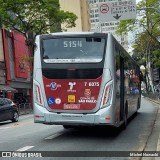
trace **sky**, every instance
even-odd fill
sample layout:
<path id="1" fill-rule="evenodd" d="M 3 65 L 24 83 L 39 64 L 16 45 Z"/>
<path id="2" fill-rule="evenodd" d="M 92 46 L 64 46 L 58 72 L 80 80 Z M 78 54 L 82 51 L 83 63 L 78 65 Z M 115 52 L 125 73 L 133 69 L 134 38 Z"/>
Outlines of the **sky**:
<path id="1" fill-rule="evenodd" d="M 128 52 L 132 52 L 133 49 L 132 46 L 134 42 L 135 36 L 136 33 L 131 31 L 131 32 L 128 33 Z M 136 4 L 141 1 L 142 0 L 136 0 Z"/>

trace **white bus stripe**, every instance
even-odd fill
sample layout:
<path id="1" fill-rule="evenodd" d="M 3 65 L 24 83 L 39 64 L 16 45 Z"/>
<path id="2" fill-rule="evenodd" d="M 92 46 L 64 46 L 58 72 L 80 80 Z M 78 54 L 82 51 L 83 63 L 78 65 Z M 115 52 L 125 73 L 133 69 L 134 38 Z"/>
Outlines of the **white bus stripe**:
<path id="1" fill-rule="evenodd" d="M 20 152 L 28 150 L 34 147 L 35 146 L 26 146 L 24 147 L 17 150 L 18 151 Z"/>

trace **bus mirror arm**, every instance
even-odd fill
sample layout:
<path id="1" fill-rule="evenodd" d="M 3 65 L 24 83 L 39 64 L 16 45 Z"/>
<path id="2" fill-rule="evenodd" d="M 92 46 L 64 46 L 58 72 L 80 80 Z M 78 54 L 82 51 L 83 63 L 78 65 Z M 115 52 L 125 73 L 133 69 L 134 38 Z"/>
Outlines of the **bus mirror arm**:
<path id="1" fill-rule="evenodd" d="M 142 74 L 141 73 L 139 77 L 141 82 L 142 81 L 144 80 L 144 79 Z"/>

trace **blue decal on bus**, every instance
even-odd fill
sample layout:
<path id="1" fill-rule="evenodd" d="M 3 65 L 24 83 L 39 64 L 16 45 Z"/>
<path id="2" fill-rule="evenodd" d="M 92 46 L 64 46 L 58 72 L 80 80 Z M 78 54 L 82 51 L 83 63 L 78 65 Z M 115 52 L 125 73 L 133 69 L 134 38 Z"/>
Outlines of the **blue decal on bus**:
<path id="1" fill-rule="evenodd" d="M 53 97 L 49 97 L 51 98 L 48 98 L 47 102 L 48 100 L 48 104 L 54 104 L 55 102 L 54 98 Z"/>

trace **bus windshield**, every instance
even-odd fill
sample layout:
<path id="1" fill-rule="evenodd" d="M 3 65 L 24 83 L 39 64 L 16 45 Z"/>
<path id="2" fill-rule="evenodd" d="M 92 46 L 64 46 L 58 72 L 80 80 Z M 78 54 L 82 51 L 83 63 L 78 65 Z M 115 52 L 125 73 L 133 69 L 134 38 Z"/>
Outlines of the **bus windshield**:
<path id="1" fill-rule="evenodd" d="M 61 38 L 43 39 L 42 43 L 43 45 L 43 51 L 42 56 L 45 63 L 80 63 L 89 62 L 93 63 L 97 62 L 97 63 L 102 61 L 103 57 L 105 44 L 105 40 L 104 38 L 90 37 L 81 38 L 77 38 L 71 37 L 73 38 Z"/>

